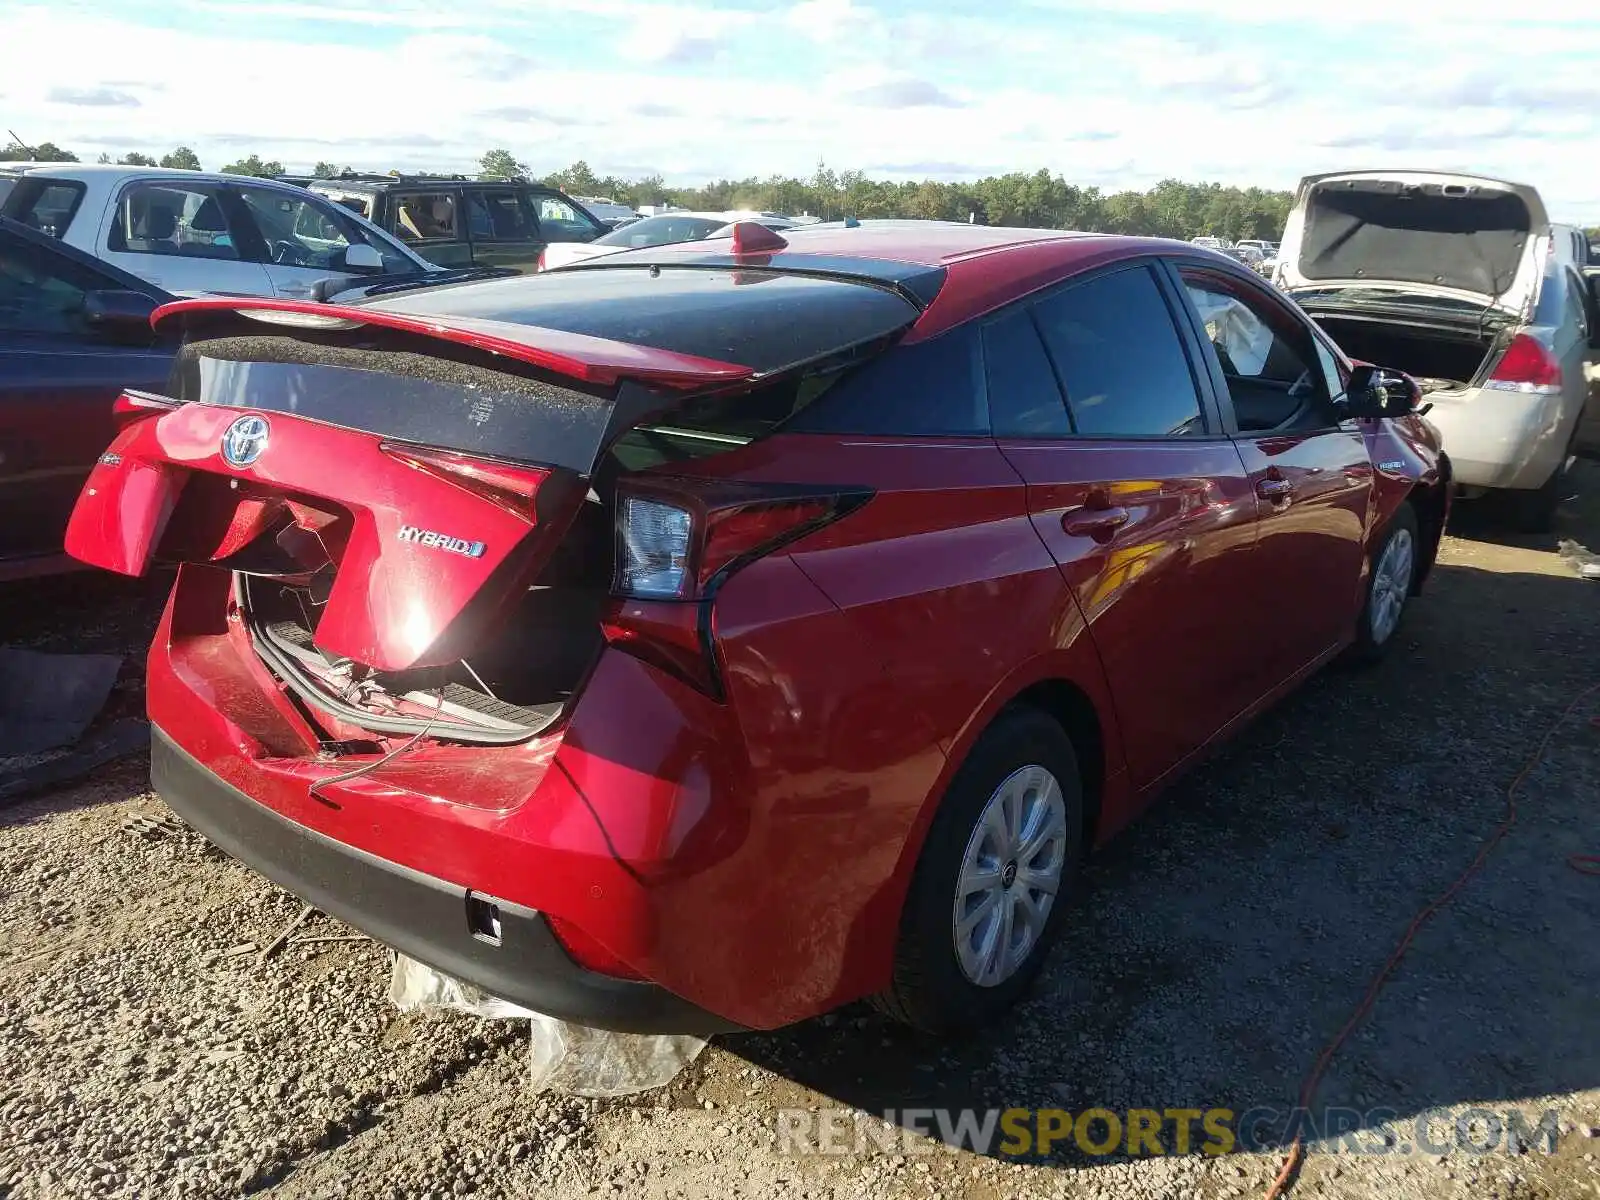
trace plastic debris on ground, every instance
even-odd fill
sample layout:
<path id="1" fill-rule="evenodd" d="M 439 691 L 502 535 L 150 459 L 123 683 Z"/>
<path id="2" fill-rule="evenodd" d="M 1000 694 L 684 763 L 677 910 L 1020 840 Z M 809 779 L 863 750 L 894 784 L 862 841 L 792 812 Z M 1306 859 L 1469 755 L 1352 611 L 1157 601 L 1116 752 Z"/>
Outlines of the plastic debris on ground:
<path id="1" fill-rule="evenodd" d="M 594 1029 L 538 1013 L 490 995 L 403 955 L 396 956 L 391 979 L 390 999 L 401 1011 L 449 1009 L 488 1019 L 526 1019 L 531 1025 L 530 1070 L 532 1089 L 595 1098 L 629 1095 L 666 1086 L 705 1049 L 706 1040 L 692 1035 L 644 1035 Z"/>
<path id="2" fill-rule="evenodd" d="M 1559 557 L 1564 561 L 1582 578 L 1600 580 L 1600 555 L 1590 551 L 1575 541 L 1563 538 L 1558 544 Z"/>

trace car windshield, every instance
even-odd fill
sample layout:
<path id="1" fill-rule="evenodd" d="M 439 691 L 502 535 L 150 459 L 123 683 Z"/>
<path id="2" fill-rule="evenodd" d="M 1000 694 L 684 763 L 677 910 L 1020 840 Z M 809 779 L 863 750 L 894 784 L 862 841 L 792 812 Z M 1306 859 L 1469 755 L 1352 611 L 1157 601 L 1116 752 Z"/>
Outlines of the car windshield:
<path id="1" fill-rule="evenodd" d="M 671 215 L 664 215 L 644 219 L 595 239 L 593 244 L 635 248 L 656 246 L 701 239 L 724 224 L 720 219 Z"/>

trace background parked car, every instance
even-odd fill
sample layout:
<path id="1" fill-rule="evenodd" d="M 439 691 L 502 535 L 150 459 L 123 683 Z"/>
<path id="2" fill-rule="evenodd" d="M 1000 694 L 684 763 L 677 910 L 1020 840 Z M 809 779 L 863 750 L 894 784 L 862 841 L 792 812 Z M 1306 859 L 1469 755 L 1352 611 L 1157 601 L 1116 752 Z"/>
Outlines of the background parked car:
<path id="1" fill-rule="evenodd" d="M 632 209 L 609 198 L 589 197 L 574 197 L 585 209 L 609 228 L 615 228 L 619 223 L 633 218 L 637 218 L 639 214 Z"/>
<path id="2" fill-rule="evenodd" d="M 331 201 L 290 184 L 235 175 L 113 165 L 56 163 L 48 164 L 0 164 L 0 177 L 11 180 L 0 214 L 45 233 L 174 294 L 223 293 L 292 297 L 309 297 L 315 284 L 331 274 L 420 275 L 432 269 L 428 262 L 379 229 Z"/>
<path id="3" fill-rule="evenodd" d="M 1528 185 L 1453 173 L 1396 170 L 1311 176 L 1301 181 L 1288 223 L 1277 279 L 1351 355 L 1393 366 L 1415 376 L 1433 407 L 1428 417 L 1442 432 L 1458 483 L 1473 492 L 1495 489 L 1513 503 L 1519 523 L 1530 530 L 1547 529 L 1561 500 L 1588 393 L 1586 367 L 1591 350 L 1600 345 L 1600 299 L 1583 273 L 1587 244 L 1580 230 L 1550 223 L 1538 191 Z"/>
<path id="4" fill-rule="evenodd" d="M 314 181 L 308 189 L 355 210 L 407 244 L 430 262 L 445 267 L 490 266 L 534 270 L 542 251 L 551 244 L 588 243 L 607 233 L 609 228 L 574 199 L 555 189 L 519 181 L 469 179 L 463 176 L 402 176 L 345 174 L 336 178 Z"/>
<path id="5" fill-rule="evenodd" d="M 1241 247 L 1250 247 L 1256 249 L 1264 257 L 1270 257 L 1275 255 L 1279 248 L 1279 243 L 1262 239 L 1240 239 L 1236 244 Z"/>
<path id="6" fill-rule="evenodd" d="M 86 476 L 114 437 L 113 401 L 124 388 L 165 390 L 173 351 L 152 333 L 148 319 L 156 307 L 172 298 L 154 285 L 14 221 L 0 217 L 0 515 L 0 581 L 82 566 L 61 553 L 64 530 Z"/>
<path id="7" fill-rule="evenodd" d="M 645 218 L 623 225 L 588 244 L 568 243 L 547 247 L 540 257 L 537 269 L 544 270 L 622 250 L 663 245 L 731 235 L 732 222 L 740 218 L 731 213 L 679 211 Z M 775 230 L 794 228 L 794 222 L 788 218 L 773 214 L 754 219 L 758 223 Z"/>

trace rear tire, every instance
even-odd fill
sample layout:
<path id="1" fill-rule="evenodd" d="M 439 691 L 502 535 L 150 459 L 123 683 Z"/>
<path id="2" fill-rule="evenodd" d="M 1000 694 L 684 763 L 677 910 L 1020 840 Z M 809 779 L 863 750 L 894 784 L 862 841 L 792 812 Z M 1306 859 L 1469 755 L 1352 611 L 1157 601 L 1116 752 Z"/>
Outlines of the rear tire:
<path id="1" fill-rule="evenodd" d="M 1349 658 L 1356 663 L 1374 663 L 1384 657 L 1393 643 L 1415 584 L 1422 551 L 1416 513 L 1410 501 L 1402 503 L 1370 554 L 1370 564 L 1365 601 L 1359 618 L 1355 640 L 1349 651 Z"/>
<path id="2" fill-rule="evenodd" d="M 992 1023 L 1021 998 L 1043 965 L 1076 885 L 1082 849 L 1084 808 L 1081 777 L 1072 742 L 1054 720 L 1036 709 L 1020 708 L 1002 714 L 977 742 L 947 788 L 923 846 L 902 913 L 891 984 L 871 1001 L 884 1014 L 927 1033 L 963 1033 Z"/>

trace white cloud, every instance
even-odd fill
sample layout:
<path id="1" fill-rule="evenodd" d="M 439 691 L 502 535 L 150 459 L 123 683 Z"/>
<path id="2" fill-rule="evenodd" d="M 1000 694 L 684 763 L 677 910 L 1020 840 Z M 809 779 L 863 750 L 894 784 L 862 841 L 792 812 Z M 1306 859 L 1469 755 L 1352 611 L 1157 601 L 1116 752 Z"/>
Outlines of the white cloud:
<path id="1" fill-rule="evenodd" d="M 786 24 L 793 30 L 817 42 L 832 45 L 855 39 L 871 37 L 883 31 L 884 23 L 875 10 L 848 0 L 801 0 L 789 9 L 785 16 Z"/>
<path id="2" fill-rule="evenodd" d="M 256 21 L 274 40 L 142 25 L 119 6 L 106 17 L 71 8 L 12 8 L 0 44 L 8 126 L 92 156 L 101 149 L 158 154 L 187 143 L 213 168 L 251 151 L 303 168 L 322 158 L 369 169 L 469 170 L 486 148 L 502 144 L 541 173 L 583 158 L 597 170 L 660 171 L 674 181 L 812 171 L 817 161 L 904 176 L 1046 169 L 1111 190 L 1172 176 L 1288 188 L 1303 173 L 1369 164 L 1452 165 L 1529 180 L 1548 196 L 1559 217 L 1600 221 L 1591 165 L 1600 159 L 1600 80 L 1591 67 L 1600 36 L 1530 30 L 1474 0 L 1459 5 L 1466 14 L 1435 30 L 1370 36 L 1370 49 L 1343 62 L 1327 57 L 1328 27 L 1286 24 L 1293 5 L 1237 0 L 1226 11 L 1274 25 L 1249 38 L 1235 25 L 1199 22 L 1214 10 L 1199 0 L 1127 0 L 1139 10 L 1174 13 L 1170 35 L 1139 34 L 1099 7 L 1091 54 L 1070 43 L 1074 5 L 1008 9 L 1004 22 L 965 15 L 889 16 L 859 0 L 800 0 L 776 18 L 733 7 L 624 0 L 587 0 L 577 11 L 556 0 L 482 0 L 446 7 L 424 0 L 324 0 L 333 24 Z M 1538 71 L 1501 70 L 1509 46 L 1534 45 Z M 1353 0 L 1353 23 L 1398 20 L 1374 0 Z M 261 12 L 211 0 L 175 0 L 196 13 Z M 385 13 L 382 38 L 360 34 L 358 16 Z M 1528 0 L 1535 21 L 1569 10 L 1550 0 Z M 569 45 L 547 35 L 581 26 L 586 40 Z M 1501 20 L 1489 33 L 1461 21 Z M 208 19 L 193 28 L 234 28 Z M 1445 0 L 1417 0 L 1437 13 Z"/>

